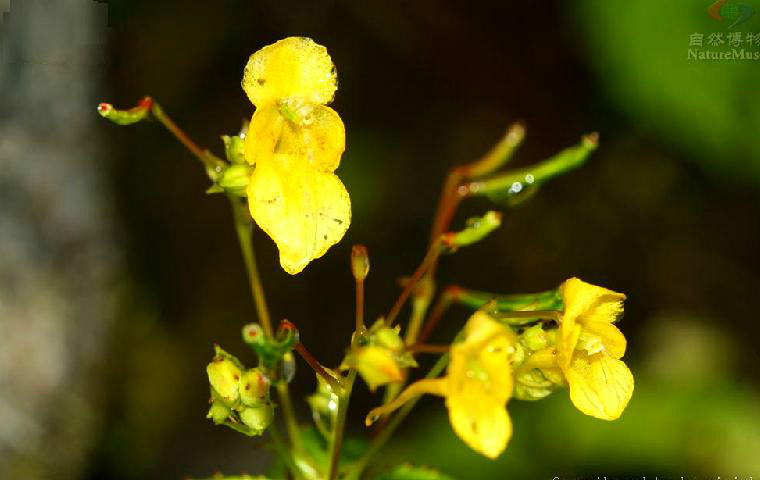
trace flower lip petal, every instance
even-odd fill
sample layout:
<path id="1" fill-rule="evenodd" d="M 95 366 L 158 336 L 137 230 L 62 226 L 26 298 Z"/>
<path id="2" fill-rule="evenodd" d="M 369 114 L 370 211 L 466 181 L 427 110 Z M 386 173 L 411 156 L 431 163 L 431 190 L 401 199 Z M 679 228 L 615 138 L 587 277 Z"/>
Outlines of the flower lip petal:
<path id="1" fill-rule="evenodd" d="M 325 105 L 331 101 L 337 88 L 337 78 L 334 65 L 326 48 L 305 37 L 288 37 L 261 49 L 251 55 L 244 71 L 242 86 L 252 103 L 258 107 L 289 97 L 300 97 L 312 103 Z"/>

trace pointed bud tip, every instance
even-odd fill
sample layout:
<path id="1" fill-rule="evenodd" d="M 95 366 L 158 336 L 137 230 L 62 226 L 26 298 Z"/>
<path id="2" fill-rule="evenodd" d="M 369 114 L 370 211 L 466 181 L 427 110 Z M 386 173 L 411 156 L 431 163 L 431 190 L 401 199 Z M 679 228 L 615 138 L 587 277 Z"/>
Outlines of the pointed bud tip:
<path id="1" fill-rule="evenodd" d="M 138 107 L 143 108 L 147 110 L 151 109 L 153 106 L 153 99 L 148 96 L 144 96 L 138 103 Z"/>
<path id="2" fill-rule="evenodd" d="M 588 148 L 595 148 L 598 146 L 599 138 L 599 132 L 591 132 L 583 137 L 582 144 Z"/>
<path id="3" fill-rule="evenodd" d="M 526 129 L 525 124 L 521 121 L 517 121 L 508 127 L 506 134 L 506 136 L 510 142 L 515 143 L 522 141 L 525 135 Z"/>
<path id="4" fill-rule="evenodd" d="M 370 266 L 367 248 L 363 245 L 358 244 L 352 247 L 351 262 L 352 274 L 357 281 L 363 281 L 368 274 Z"/>

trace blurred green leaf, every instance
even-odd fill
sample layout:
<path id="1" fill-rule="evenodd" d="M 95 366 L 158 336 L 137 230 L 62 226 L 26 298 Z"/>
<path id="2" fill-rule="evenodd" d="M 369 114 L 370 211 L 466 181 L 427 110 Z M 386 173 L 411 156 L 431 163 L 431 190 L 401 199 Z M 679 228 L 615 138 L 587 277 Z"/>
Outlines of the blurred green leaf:
<path id="1" fill-rule="evenodd" d="M 418 467 L 406 464 L 398 466 L 387 472 L 382 473 L 376 477 L 376 480 L 454 480 L 453 478 L 430 468 L 424 467 Z"/>
<path id="2" fill-rule="evenodd" d="M 727 44 L 711 48 L 707 43 L 709 34 L 718 32 L 725 40 L 728 33 L 726 26 L 710 18 L 706 11 L 711 2 L 663 2 L 655 0 L 644 0 L 622 4 L 605 0 L 575 1 L 567 9 L 568 16 L 586 36 L 586 60 L 597 73 L 597 80 L 609 96 L 631 119 L 639 128 L 659 136 L 663 141 L 678 145 L 711 171 L 726 173 L 760 183 L 760 107 L 756 88 L 760 81 L 760 64 L 755 60 L 688 60 L 688 49 L 725 51 L 733 49 Z M 760 31 L 760 14 L 735 29 L 743 34 Z M 690 34 L 703 34 L 703 47 L 690 47 Z M 760 47 L 743 43 L 738 48 L 753 52 L 760 51 Z"/>

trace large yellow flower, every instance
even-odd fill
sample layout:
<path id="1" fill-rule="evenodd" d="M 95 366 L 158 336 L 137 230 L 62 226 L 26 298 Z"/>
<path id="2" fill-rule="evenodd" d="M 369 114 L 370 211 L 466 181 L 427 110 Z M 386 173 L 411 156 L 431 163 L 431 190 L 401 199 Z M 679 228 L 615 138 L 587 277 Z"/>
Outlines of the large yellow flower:
<path id="1" fill-rule="evenodd" d="M 320 257 L 345 234 L 351 219 L 350 199 L 345 187 L 333 172 L 338 166 L 345 147 L 345 129 L 339 115 L 326 105 L 332 101 L 337 85 L 337 78 L 332 61 L 325 48 L 307 38 L 289 37 L 261 49 L 251 56 L 245 68 L 242 87 L 256 108 L 245 138 L 245 157 L 249 163 L 255 165 L 247 190 L 250 212 L 256 222 L 277 244 L 283 269 L 291 274 L 297 274 L 312 260 Z"/>
<path id="2" fill-rule="evenodd" d="M 469 319 L 464 329 L 464 340 L 451 346 L 450 359 L 446 377 L 420 380 L 409 386 L 393 402 L 373 410 L 368 414 L 366 424 L 370 424 L 382 415 L 389 413 L 420 394 L 429 393 L 445 397 L 451 425 L 458 436 L 473 449 L 490 458 L 495 458 L 505 449 L 512 432 L 512 425 L 505 406 L 512 394 L 513 382 L 510 358 L 515 349 L 516 337 L 511 331 L 479 310 Z"/>
<path id="3" fill-rule="evenodd" d="M 557 349 L 557 361 L 569 386 L 571 402 L 582 412 L 600 419 L 615 420 L 621 415 L 632 395 L 634 387 L 633 375 L 621 359 L 626 350 L 626 339 L 614 323 L 622 312 L 625 295 L 584 282 L 577 278 L 572 278 L 562 283 L 561 290 L 565 307 L 560 323 Z"/>

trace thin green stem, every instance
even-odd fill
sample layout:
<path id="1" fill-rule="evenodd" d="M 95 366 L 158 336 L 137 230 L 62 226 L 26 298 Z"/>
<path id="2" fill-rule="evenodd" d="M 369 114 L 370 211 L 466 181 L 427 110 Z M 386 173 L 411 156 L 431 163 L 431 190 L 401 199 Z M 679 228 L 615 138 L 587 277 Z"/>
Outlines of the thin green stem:
<path id="1" fill-rule="evenodd" d="M 346 480 L 357 480 L 372 459 L 384 446 L 395 431 L 400 425 L 416 404 L 420 397 L 416 397 L 410 401 L 400 409 L 374 439 L 368 448 L 359 460 L 352 464 L 346 476 Z M 449 355 L 445 354 L 440 358 L 427 374 L 425 378 L 432 378 L 436 377 L 441 373 L 448 363 Z"/>
<path id="2" fill-rule="evenodd" d="M 274 334 L 271 321 L 258 271 L 252 243 L 252 222 L 246 208 L 238 198 L 229 195 L 229 199 L 232 206 L 236 232 L 240 245 L 242 254 L 248 275 L 252 295 L 256 308 L 259 321 L 261 323 L 267 337 L 273 338 Z"/>
<path id="3" fill-rule="evenodd" d="M 210 179 L 215 182 L 226 163 L 207 150 L 201 149 L 163 110 L 151 97 L 143 97 L 137 106 L 127 111 L 114 110 L 112 105 L 103 103 L 97 107 L 101 115 L 123 125 L 131 124 L 146 118 L 148 112 L 168 130 L 181 143 L 196 157 L 202 162 Z M 274 334 L 269 313 L 256 263 L 252 240 L 252 221 L 244 205 L 236 197 L 228 196 L 232 207 L 235 228 L 248 276 L 252 295 L 256 306 L 258 318 L 267 336 L 272 339 Z M 291 443 L 295 450 L 300 450 L 300 435 L 286 384 L 278 384 L 277 388 Z M 277 434 L 273 426 L 270 430 L 274 438 Z"/>
<path id="4" fill-rule="evenodd" d="M 287 430 L 290 442 L 294 450 L 299 451 L 301 450 L 300 432 L 296 419 L 293 406 L 291 401 L 287 384 L 281 383 L 276 386 Z"/>
<path id="5" fill-rule="evenodd" d="M 338 409 L 333 434 L 330 440 L 329 450 L 330 464 L 327 480 L 335 480 L 338 476 L 340 455 L 344 438 L 346 421 L 348 408 L 353 386 L 356 378 L 356 370 L 351 368 L 344 383 L 344 388 L 342 392 L 339 396 Z"/>
<path id="6" fill-rule="evenodd" d="M 238 198 L 230 196 L 230 202 L 232 206 L 235 228 L 239 241 L 242 254 L 248 275 L 251 291 L 257 311 L 258 317 L 266 336 L 270 338 L 274 337 L 269 311 L 267 307 L 263 289 L 256 263 L 252 240 L 252 221 L 245 207 Z M 289 393 L 287 384 L 281 383 L 276 386 L 291 445 L 296 450 L 300 450 L 300 434 Z"/>

